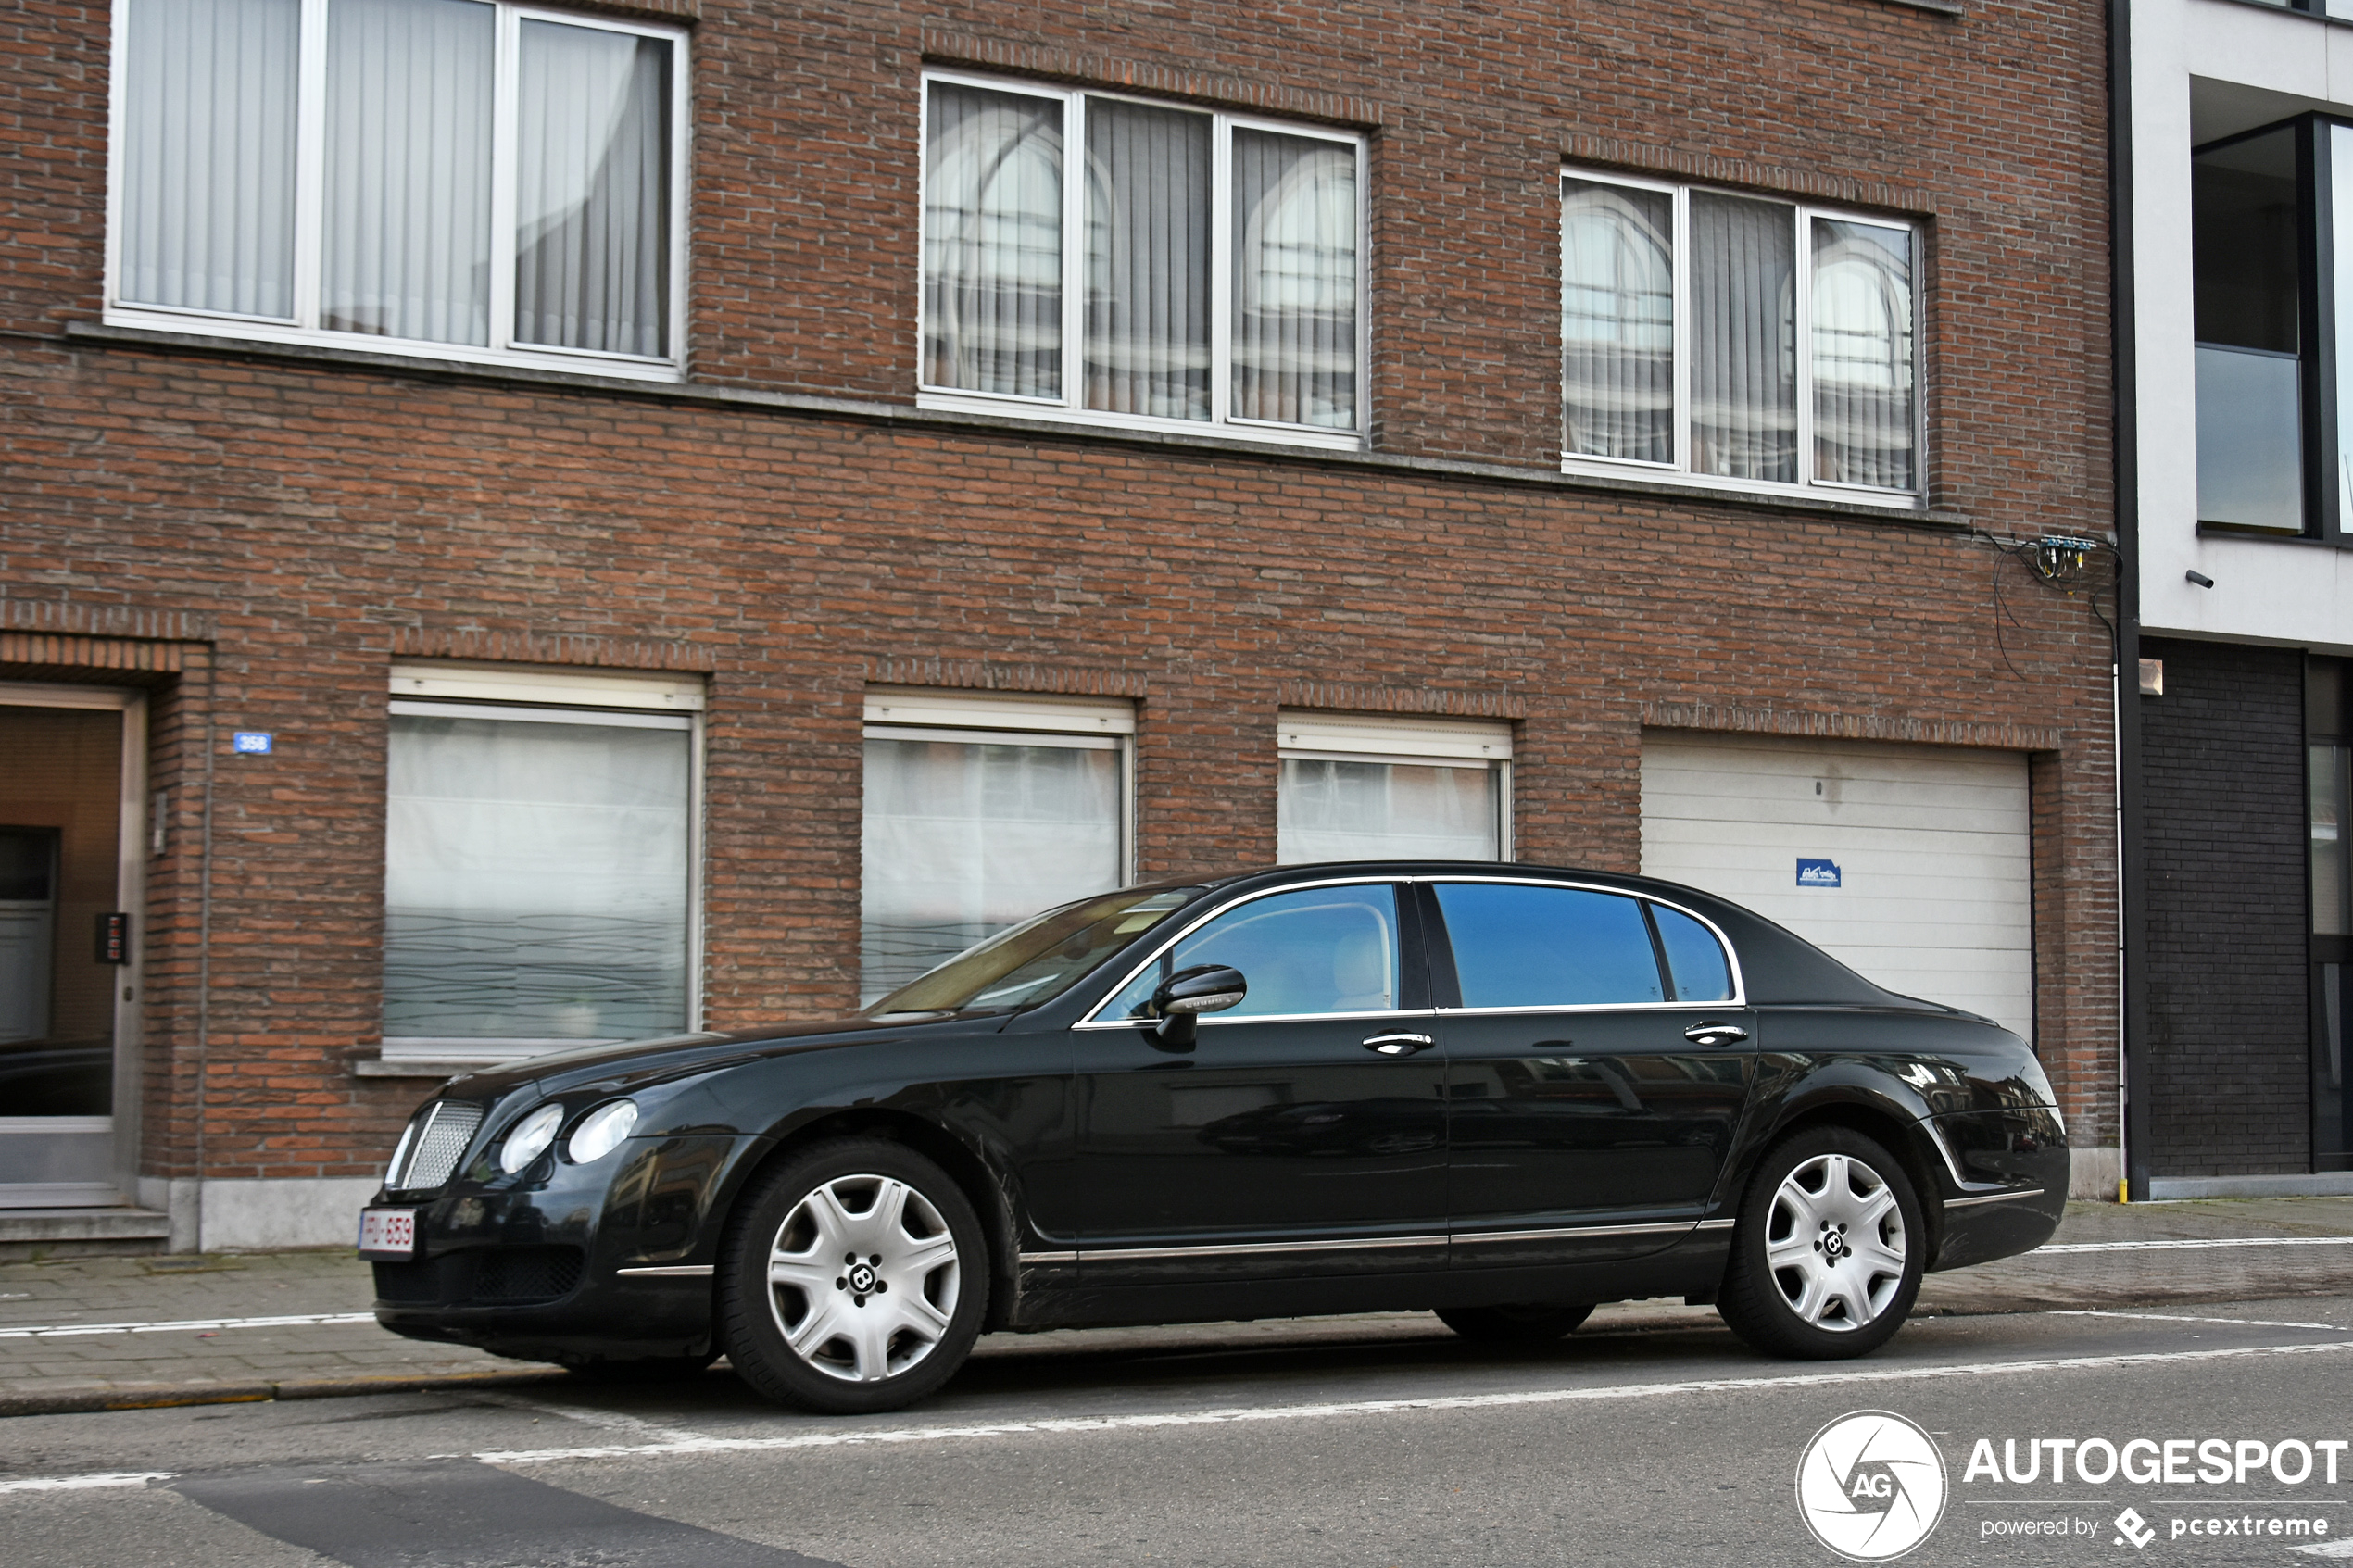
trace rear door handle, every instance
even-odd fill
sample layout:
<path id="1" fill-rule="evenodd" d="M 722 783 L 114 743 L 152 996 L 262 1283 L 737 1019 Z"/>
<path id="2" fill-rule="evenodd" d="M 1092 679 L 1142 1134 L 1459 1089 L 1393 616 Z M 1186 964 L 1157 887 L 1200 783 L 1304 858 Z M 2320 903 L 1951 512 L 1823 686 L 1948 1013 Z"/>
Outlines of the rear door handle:
<path id="1" fill-rule="evenodd" d="M 1422 1033 L 1381 1033 L 1361 1042 L 1366 1049 L 1390 1057 L 1402 1057 L 1413 1054 L 1434 1045 L 1433 1037 Z"/>
<path id="2" fill-rule="evenodd" d="M 1722 1022 L 1704 1022 L 1685 1030 L 1682 1036 L 1695 1044 L 1710 1047 L 1726 1045 L 1746 1039 L 1748 1031 L 1737 1025 Z"/>

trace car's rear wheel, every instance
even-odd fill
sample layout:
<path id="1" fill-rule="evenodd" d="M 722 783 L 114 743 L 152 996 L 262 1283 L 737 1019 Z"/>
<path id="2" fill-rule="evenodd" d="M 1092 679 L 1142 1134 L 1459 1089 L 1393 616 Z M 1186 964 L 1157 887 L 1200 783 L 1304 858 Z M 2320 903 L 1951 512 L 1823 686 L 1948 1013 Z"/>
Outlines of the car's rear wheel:
<path id="1" fill-rule="evenodd" d="M 716 1293 L 722 1335 L 735 1370 L 758 1392 L 778 1402 L 824 1413 L 861 1413 L 900 1409 L 937 1390 L 962 1364 L 977 1336 L 988 1287 L 988 1256 L 979 1222 L 968 1199 L 937 1164 L 904 1146 L 882 1138 L 844 1138 L 813 1145 L 763 1175 L 741 1203 L 723 1251 Z"/>
<path id="2" fill-rule="evenodd" d="M 1768 1149 L 1751 1182 L 1733 1236 L 1732 1254 L 1718 1300 L 1718 1313 L 1751 1347 L 1769 1354 L 1807 1359 L 1833 1359 L 1863 1355 L 1883 1344 L 1902 1326 L 1917 1296 L 1923 1265 L 1925 1232 L 1917 1198 L 1903 1166 L 1879 1143 L 1846 1127 L 1826 1126 L 1804 1130 Z"/>
<path id="3" fill-rule="evenodd" d="M 1436 1315 L 1459 1336 L 1476 1342 L 1496 1344 L 1534 1344 L 1556 1340 L 1576 1330 L 1593 1311 L 1592 1304 L 1535 1304 L 1439 1309 Z"/>

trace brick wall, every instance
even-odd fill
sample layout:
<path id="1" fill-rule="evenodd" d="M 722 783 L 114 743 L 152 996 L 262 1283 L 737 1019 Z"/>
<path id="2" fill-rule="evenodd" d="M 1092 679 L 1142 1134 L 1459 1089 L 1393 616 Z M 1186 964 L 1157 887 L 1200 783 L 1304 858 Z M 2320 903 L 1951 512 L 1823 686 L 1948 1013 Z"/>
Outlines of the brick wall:
<path id="1" fill-rule="evenodd" d="M 378 1035 L 385 671 L 396 657 L 694 671 L 709 677 L 706 1013 L 720 1026 L 838 1010 L 855 997 L 861 694 L 870 681 L 1124 693 L 1139 700 L 1138 820 L 1145 875 L 1265 861 L 1274 852 L 1275 713 L 1284 704 L 1514 718 L 1519 851 L 1530 859 L 1636 867 L 1642 714 L 1664 704 L 1794 733 L 2057 736 L 2035 770 L 2040 1035 L 2082 1142 L 2113 1144 L 2112 832 L 2107 635 L 2081 601 L 2048 594 L 1968 533 L 2097 532 L 2109 522 L 2102 16 L 2090 6 L 1977 7 L 1966 20 L 1872 0 L 1690 7 L 1591 3 L 1544 8 L 1117 4 L 622 6 L 694 19 L 693 389 L 635 391 L 68 335 L 99 318 L 103 257 L 105 10 L 29 0 L 0 26 L 0 479 L 12 501 L 0 548 L 0 628 L 29 627 L 92 661 L 105 638 L 182 650 L 124 676 L 157 687 L 157 784 L 169 789 L 174 834 L 151 871 L 147 1167 L 227 1176 L 365 1174 L 422 1085 L 353 1076 Z M 1279 455 L 919 415 L 914 397 L 918 75 L 926 59 L 1360 127 L 1371 136 L 1371 453 Z M 1931 520 L 1567 481 L 1559 476 L 1557 174 L 1563 157 L 1906 215 L 1927 224 Z M 236 728 L 272 730 L 273 756 L 233 756 Z M 0 644 L 0 679 L 49 667 Z"/>
<path id="2" fill-rule="evenodd" d="M 2142 701 L 2148 997 L 2149 1170 L 2156 1175 L 2304 1173 L 2309 1166 L 2307 864 L 2302 658 L 2298 652 L 2145 638 L 2142 654 L 2165 660 L 2165 696 Z"/>

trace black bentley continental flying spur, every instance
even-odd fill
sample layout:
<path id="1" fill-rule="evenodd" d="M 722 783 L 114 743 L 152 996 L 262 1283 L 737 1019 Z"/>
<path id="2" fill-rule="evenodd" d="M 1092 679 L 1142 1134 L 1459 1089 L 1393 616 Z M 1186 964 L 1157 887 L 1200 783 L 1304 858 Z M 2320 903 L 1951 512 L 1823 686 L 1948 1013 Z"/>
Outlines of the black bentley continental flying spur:
<path id="1" fill-rule="evenodd" d="M 1867 1353 L 1902 1325 L 1923 1274 L 2028 1250 L 2048 1238 L 2062 1212 L 2070 1155 L 2049 1083 L 2026 1043 L 1984 1018 L 1884 991 L 1785 930 L 1714 896 L 1647 879 L 1516 865 L 1416 862 L 1312 866 L 1119 891 L 1059 908 L 994 936 L 848 1020 L 575 1049 L 451 1080 L 410 1122 L 360 1230 L 387 1329 L 612 1374 L 699 1368 L 722 1354 L 761 1394 L 805 1409 L 846 1412 L 895 1409 L 942 1386 L 982 1332 L 1422 1309 L 1474 1339 L 1537 1341 L 1567 1334 L 1601 1301 L 1668 1296 L 1711 1304 L 1756 1349 L 1814 1359 Z"/>

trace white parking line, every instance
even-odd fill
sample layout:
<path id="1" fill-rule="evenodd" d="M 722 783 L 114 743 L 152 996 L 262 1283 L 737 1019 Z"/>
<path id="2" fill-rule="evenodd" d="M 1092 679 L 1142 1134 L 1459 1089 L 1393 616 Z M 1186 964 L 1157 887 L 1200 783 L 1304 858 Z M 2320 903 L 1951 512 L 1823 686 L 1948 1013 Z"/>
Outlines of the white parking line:
<path id="1" fill-rule="evenodd" d="M 1051 1419 L 906 1428 L 832 1430 L 759 1438 L 698 1437 L 690 1441 L 584 1448 L 485 1451 L 436 1458 L 472 1458 L 494 1464 L 517 1465 L 581 1460 L 766 1451 L 880 1444 L 928 1443 L 963 1438 L 1084 1433 L 1516 1407 L 1569 1402 L 1645 1399 L 1685 1394 L 1822 1387 L 1947 1378 L 2106 1369 L 2277 1355 L 2323 1354 L 2353 1349 L 2353 1338 L 2324 1343 L 1957 1364 L 1743 1378 L 1607 1386 L 1506 1393 L 1244 1408 L 1105 1417 Z"/>
<path id="2" fill-rule="evenodd" d="M 173 1479 L 173 1473 L 153 1472 L 108 1473 L 72 1476 L 31 1478 L 0 1481 L 0 1493 L 92 1489 L 116 1487 L 145 1486 L 152 1481 Z"/>
<path id="3" fill-rule="evenodd" d="M 120 1334 L 132 1334 L 363 1323 L 375 1323 L 372 1312 L 294 1314 L 261 1317 L 101 1323 L 0 1326 L 0 1339 L 57 1337 Z"/>
<path id="4" fill-rule="evenodd" d="M 469 1396 L 474 1402 L 529 1411 L 664 1443 L 703 1441 L 701 1434 L 675 1427 L 666 1426 L 616 1411 L 601 1411 L 537 1400 L 509 1393 L 486 1391 Z"/>
<path id="5" fill-rule="evenodd" d="M 2347 1333 L 2353 1333 L 2353 1327 L 2345 1324 L 2273 1320 L 2249 1320 L 2105 1310 L 2050 1310 L 2045 1315 L 2108 1317 L 2148 1321 L 2251 1326 L 2275 1326 Z"/>
<path id="6" fill-rule="evenodd" d="M 2308 1247 L 2353 1246 L 2353 1236 L 2316 1237 L 2267 1237 L 2202 1238 L 2046 1245 L 2020 1256 L 2029 1258 L 2046 1255 L 2261 1247 Z"/>

